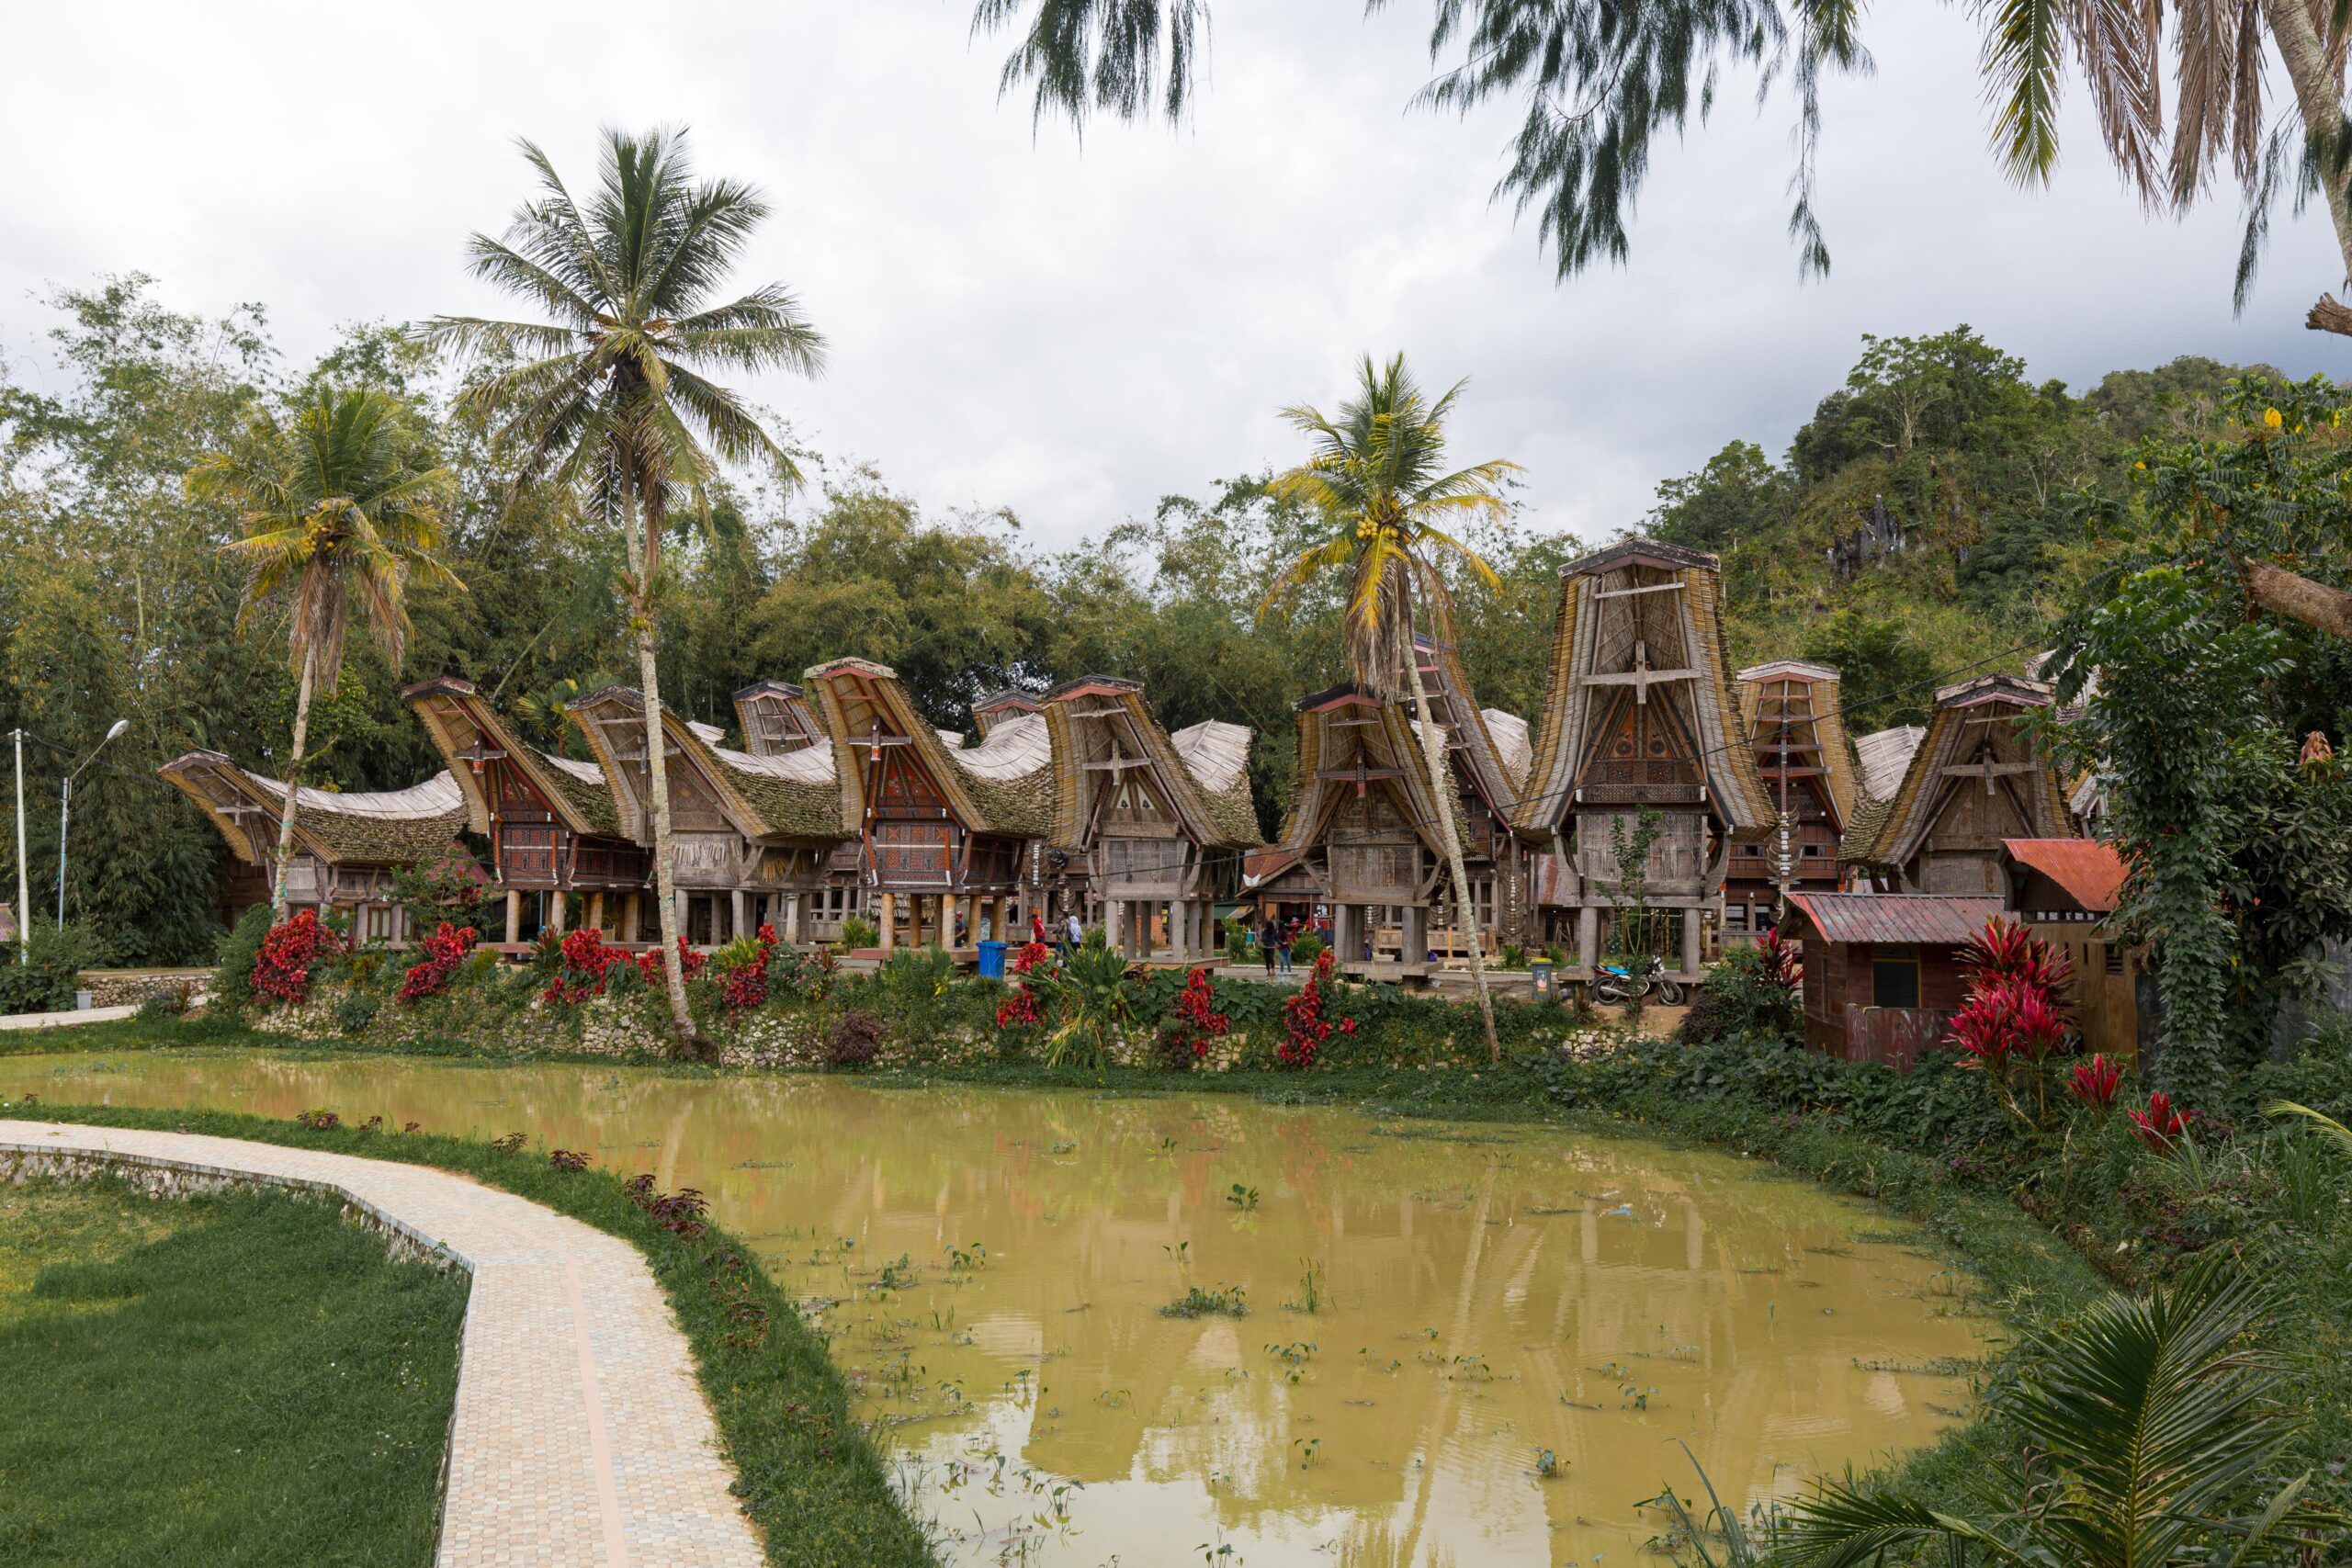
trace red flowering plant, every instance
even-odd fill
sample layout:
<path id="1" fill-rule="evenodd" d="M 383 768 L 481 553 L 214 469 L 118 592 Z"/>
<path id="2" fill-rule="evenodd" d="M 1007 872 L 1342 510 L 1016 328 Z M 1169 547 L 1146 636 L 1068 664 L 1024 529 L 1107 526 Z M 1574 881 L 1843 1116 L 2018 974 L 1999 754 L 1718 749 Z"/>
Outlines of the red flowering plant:
<path id="1" fill-rule="evenodd" d="M 594 996 L 603 995 L 615 966 L 627 963 L 628 955 L 621 949 L 605 944 L 601 928 L 582 927 L 565 934 L 560 945 L 559 965 L 552 980 L 542 993 L 542 1002 L 575 1007 Z"/>
<path id="2" fill-rule="evenodd" d="M 1014 951 L 1009 963 L 1009 972 L 1022 980 L 1008 995 L 997 1010 L 996 1020 L 999 1029 L 1020 1029 L 1035 1027 L 1045 1021 L 1037 986 L 1050 982 L 1055 973 L 1051 949 L 1042 942 L 1029 942 Z"/>
<path id="3" fill-rule="evenodd" d="M 764 975 L 772 994 L 780 993 L 787 998 L 822 1002 L 830 998 L 837 968 L 835 954 L 827 947 L 806 952 L 788 943 L 770 942 Z M 763 925 L 763 933 L 772 930 Z"/>
<path id="4" fill-rule="evenodd" d="M 2151 1094 L 2147 1109 L 2128 1111 L 2135 1136 L 2151 1148 L 2162 1153 L 2169 1151 L 2186 1137 L 2194 1111 L 2174 1108 L 2166 1092 L 2159 1090 Z"/>
<path id="5" fill-rule="evenodd" d="M 746 953 L 735 951 L 742 944 L 730 944 L 728 952 L 734 959 L 720 974 L 723 1004 L 730 1013 L 745 1011 L 763 1004 L 770 996 L 768 964 L 779 943 L 772 923 L 761 923 Z"/>
<path id="6" fill-rule="evenodd" d="M 1303 1070 L 1314 1066 L 1335 1027 L 1343 1034 L 1354 1034 L 1357 1023 L 1350 1018 L 1334 1021 L 1325 1014 L 1336 972 L 1335 956 L 1328 950 L 1317 955 L 1308 981 L 1283 1003 L 1284 1041 L 1276 1048 L 1276 1063 L 1284 1067 Z"/>
<path id="7" fill-rule="evenodd" d="M 659 947 L 636 956 L 636 966 L 649 988 L 658 988 L 666 985 L 664 956 Z M 682 977 L 687 981 L 695 980 L 707 964 L 707 956 L 688 947 L 685 937 L 682 933 L 676 940 Z"/>
<path id="8" fill-rule="evenodd" d="M 304 1001 L 317 964 L 323 959 L 347 954 L 353 947 L 348 937 L 320 920 L 315 909 L 304 908 L 268 930 L 256 953 L 249 978 L 253 989 L 288 1004 Z"/>
<path id="9" fill-rule="evenodd" d="M 2069 1091 L 2078 1102 L 2102 1116 L 2111 1110 L 2120 1081 L 2120 1070 L 2099 1053 L 2087 1063 L 2078 1063 L 2072 1069 L 2068 1081 Z"/>
<path id="10" fill-rule="evenodd" d="M 406 971 L 397 995 L 401 1001 L 412 1002 L 445 992 L 452 976 L 474 949 L 479 936 L 473 926 L 455 927 L 445 919 L 421 944 L 424 958 Z"/>
<path id="11" fill-rule="evenodd" d="M 1193 967 L 1154 1041 L 1154 1052 L 1161 1066 L 1178 1071 L 1188 1070 L 1206 1059 L 1211 1041 L 1230 1032 L 1230 1018 L 1216 1009 L 1215 986 L 1204 967 Z"/>
<path id="12" fill-rule="evenodd" d="M 1959 963 L 1971 978 L 1967 1000 L 1953 1020 L 1947 1039 L 1968 1055 L 1968 1065 L 1984 1072 L 2006 1109 L 2024 1125 L 2038 1130 L 2049 1121 L 2049 1061 L 2072 1050 L 2075 1040 L 2064 993 L 2075 979 L 2071 960 L 2023 928 L 1996 917 L 1962 951 Z M 2020 1084 L 2033 1101 L 2029 1111 Z"/>

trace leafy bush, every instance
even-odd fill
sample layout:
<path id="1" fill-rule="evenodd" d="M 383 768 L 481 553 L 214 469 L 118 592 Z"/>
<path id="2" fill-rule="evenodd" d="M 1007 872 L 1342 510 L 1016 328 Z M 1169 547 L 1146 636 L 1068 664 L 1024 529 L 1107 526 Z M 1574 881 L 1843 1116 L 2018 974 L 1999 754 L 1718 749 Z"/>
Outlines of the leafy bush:
<path id="1" fill-rule="evenodd" d="M 32 1013 L 72 1010 L 79 972 L 96 962 L 99 946 L 94 932 L 81 924 L 68 924 L 62 931 L 53 925 L 36 919 L 30 928 L 23 962 L 13 943 L 0 964 L 0 1013 Z"/>
<path id="2" fill-rule="evenodd" d="M 1081 1055 L 1086 1066 L 1099 1067 L 1107 1062 L 1112 1038 L 1133 1019 L 1126 986 L 1127 959 L 1097 942 L 1078 948 L 1045 986 L 1059 1024 L 1046 1041 L 1046 1060 L 1057 1065 L 1075 1055 Z"/>
<path id="3" fill-rule="evenodd" d="M 872 1012 L 855 1009 L 844 1010 L 834 1021 L 826 1038 L 825 1057 L 827 1067 L 837 1072 L 856 1072 L 870 1068 L 877 1059 L 886 1027 L 882 1020 Z"/>
<path id="4" fill-rule="evenodd" d="M 736 939 L 718 951 L 717 961 L 720 974 L 721 999 L 729 1013 L 739 1013 L 765 1004 L 770 995 L 769 964 L 779 943 L 772 924 L 762 923 L 752 937 Z"/>
<path id="5" fill-rule="evenodd" d="M 854 951 L 873 948 L 880 943 L 880 928 L 873 921 L 858 915 L 849 915 L 841 922 L 840 932 L 841 944 Z"/>
<path id="6" fill-rule="evenodd" d="M 190 1001 L 190 987 L 183 983 L 146 996 L 141 1002 L 135 1016 L 140 1022 L 149 1024 L 159 1023 L 181 1018 L 187 1013 Z"/>
<path id="7" fill-rule="evenodd" d="M 470 859 L 453 850 L 426 865 L 395 869 L 391 877 L 393 899 L 406 912 L 409 931 L 428 931 L 447 921 L 453 929 L 473 928 L 478 931 L 488 927 L 482 909 L 488 887 L 480 870 Z"/>
<path id="8" fill-rule="evenodd" d="M 1327 945 L 1317 934 L 1310 931 L 1302 933 L 1292 942 L 1291 953 L 1293 963 L 1312 966 L 1327 951 Z"/>
<path id="9" fill-rule="evenodd" d="M 334 1019 L 336 1031 L 348 1037 L 363 1036 L 379 1012 L 380 1005 L 377 997 L 364 990 L 350 990 L 342 995 L 335 1004 Z"/>
<path id="10" fill-rule="evenodd" d="M 252 971 L 261 946 L 272 926 L 271 910 L 266 903 L 247 908 L 231 931 L 223 935 L 219 951 L 217 972 L 211 984 L 210 994 L 215 1010 L 234 1018 L 255 1001 L 251 981 Z"/>
<path id="11" fill-rule="evenodd" d="M 1526 951 L 1519 945 L 1506 943 L 1500 947 L 1498 956 L 1497 967 L 1507 970 L 1518 970 L 1527 967 Z"/>
<path id="12" fill-rule="evenodd" d="M 780 943 L 772 947 L 767 956 L 765 976 L 771 994 L 788 1000 L 822 1002 L 831 997 L 837 970 L 835 955 L 828 949 L 805 950 Z"/>
<path id="13" fill-rule="evenodd" d="M 1676 1037 L 1685 1043 L 1704 1043 L 1735 1037 L 1796 1044 L 1802 1041 L 1801 971 L 1792 954 L 1773 932 L 1758 944 L 1727 947 L 1677 1029 Z"/>

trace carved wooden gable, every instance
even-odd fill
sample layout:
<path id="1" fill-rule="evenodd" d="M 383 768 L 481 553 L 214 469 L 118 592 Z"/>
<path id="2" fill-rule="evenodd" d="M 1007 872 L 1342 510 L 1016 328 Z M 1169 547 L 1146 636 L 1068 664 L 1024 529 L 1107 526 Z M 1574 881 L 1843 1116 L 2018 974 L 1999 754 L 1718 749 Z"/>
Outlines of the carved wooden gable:
<path id="1" fill-rule="evenodd" d="M 1611 701 L 1577 781 L 1587 799 L 1639 803 L 1688 802 L 1700 798 L 1701 773 L 1695 762 L 1696 750 L 1670 701 L 1654 693 L 1645 703 L 1633 692 L 1620 692 Z"/>
<path id="2" fill-rule="evenodd" d="M 1328 833 L 1328 863 L 1334 899 L 1343 904 L 1417 902 L 1423 878 L 1424 848 L 1405 810 L 1387 789 L 1371 789 L 1360 796 L 1348 792 L 1333 813 Z"/>

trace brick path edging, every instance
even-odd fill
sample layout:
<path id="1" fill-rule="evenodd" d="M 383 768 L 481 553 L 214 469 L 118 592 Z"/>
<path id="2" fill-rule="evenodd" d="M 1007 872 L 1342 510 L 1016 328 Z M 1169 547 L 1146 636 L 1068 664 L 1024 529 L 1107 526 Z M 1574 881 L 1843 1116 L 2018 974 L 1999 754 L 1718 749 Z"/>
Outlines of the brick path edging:
<path id="1" fill-rule="evenodd" d="M 758 1535 L 730 1495 L 732 1480 L 685 1341 L 643 1257 L 630 1243 L 520 1197 L 434 1168 L 196 1134 L 0 1119 L 0 1179 L 108 1169 L 155 1193 L 260 1183 L 337 1197 L 352 1216 L 390 1236 L 395 1252 L 466 1269 L 471 1277 L 445 1479 L 435 1568 L 757 1568 L 765 1561 Z"/>

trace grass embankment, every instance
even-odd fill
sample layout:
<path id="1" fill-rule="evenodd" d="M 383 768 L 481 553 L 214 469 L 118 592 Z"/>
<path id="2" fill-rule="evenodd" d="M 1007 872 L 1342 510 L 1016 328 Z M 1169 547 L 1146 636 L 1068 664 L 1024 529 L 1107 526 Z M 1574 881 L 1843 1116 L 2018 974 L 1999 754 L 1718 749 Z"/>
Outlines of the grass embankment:
<path id="1" fill-rule="evenodd" d="M 689 1341 L 747 1512 L 765 1535 L 768 1561 L 781 1568 L 927 1568 L 934 1560 L 920 1531 L 898 1506 L 881 1456 L 850 1415 L 846 1389 L 821 1340 L 744 1248 L 718 1227 L 689 1214 L 676 1228 L 628 1192 L 613 1173 L 558 1168 L 547 1156 L 428 1134 L 372 1133 L 350 1127 L 316 1128 L 249 1115 L 200 1110 L 56 1106 L 44 1102 L 16 1113 L 55 1121 L 187 1132 L 394 1160 L 461 1172 L 628 1239 L 643 1250 Z M 159 1450 L 149 1460 L 164 1477 L 197 1486 L 218 1478 Z M 277 1413 L 298 1445 L 311 1420 L 327 1417 L 279 1402 Z M 429 1521 L 435 1469 L 446 1444 L 447 1394 L 424 1482 Z M 160 1554 L 98 1561 L 210 1562 L 213 1557 Z M 173 1027 L 213 1044 L 220 1031 L 188 1023 Z M 285 1562 L 394 1561 L 325 1553 Z M 13 1478 L 0 1474 L 0 1490 L 16 1491 Z M 381 1243 L 353 1235 L 381 1256 Z"/>
<path id="2" fill-rule="evenodd" d="M 314 1198 L 263 1190 L 158 1200 L 105 1178 L 0 1187 L 0 1562 L 94 1568 L 178 1562 L 262 1568 L 330 1563 L 420 1568 L 434 1557 L 442 1460 L 450 1421 L 468 1284 L 462 1276 L 389 1258 L 383 1240 L 342 1222 L 335 1207 Z"/>

